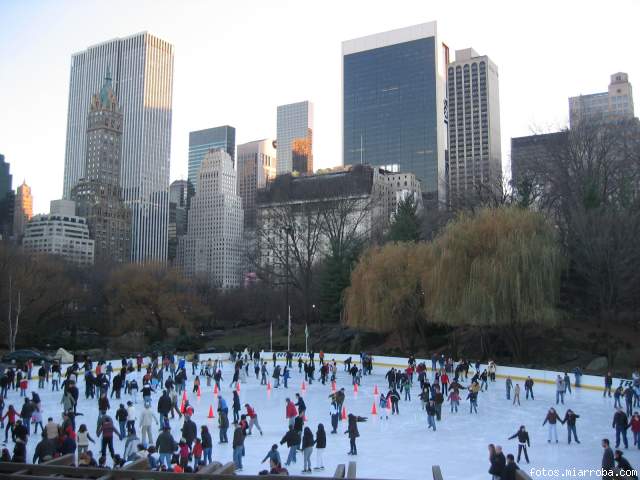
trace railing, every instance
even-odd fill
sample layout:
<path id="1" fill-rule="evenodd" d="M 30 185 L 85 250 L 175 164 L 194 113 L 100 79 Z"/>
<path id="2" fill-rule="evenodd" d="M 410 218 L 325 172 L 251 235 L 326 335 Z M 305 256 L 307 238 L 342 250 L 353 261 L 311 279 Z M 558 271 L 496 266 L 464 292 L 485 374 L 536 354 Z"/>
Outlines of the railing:
<path id="1" fill-rule="evenodd" d="M 75 455 L 69 454 L 49 461 L 42 464 L 31 464 L 0 462 L 0 477 L 12 480 L 61 480 L 59 478 L 105 480 L 135 480 L 139 479 L 150 480 L 201 480 L 204 476 L 216 480 L 266 479 L 280 477 L 280 475 L 235 475 L 235 468 L 233 462 L 225 464 L 214 462 L 193 473 L 182 473 L 150 471 L 147 459 L 141 459 L 130 463 L 121 469 L 109 470 L 98 468 L 74 466 Z M 346 465 L 338 464 L 333 477 L 313 477 L 317 480 L 344 479 L 356 479 L 356 462 L 350 462 Z M 432 466 L 433 480 L 444 480 L 439 466 Z M 309 479 L 307 476 L 289 475 L 290 479 L 297 480 Z M 523 471 L 525 477 L 518 477 L 518 480 L 531 480 Z"/>

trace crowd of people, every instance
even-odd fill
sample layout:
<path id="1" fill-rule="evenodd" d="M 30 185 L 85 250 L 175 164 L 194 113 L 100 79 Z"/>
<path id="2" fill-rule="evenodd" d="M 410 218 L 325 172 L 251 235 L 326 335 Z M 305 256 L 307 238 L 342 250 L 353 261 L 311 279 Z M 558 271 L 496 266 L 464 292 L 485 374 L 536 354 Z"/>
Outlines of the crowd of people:
<path id="1" fill-rule="evenodd" d="M 349 455 L 357 455 L 358 424 L 367 421 L 367 417 L 345 411 L 345 389 L 336 385 L 339 374 L 349 381 L 356 392 L 363 379 L 373 371 L 373 356 L 363 353 L 356 360 L 349 356 L 340 365 L 333 359 L 325 359 L 323 352 L 294 357 L 293 353 L 273 354 L 270 363 L 258 351 L 231 352 L 228 359 L 199 359 L 196 354 L 188 360 L 171 354 L 121 359 L 115 367 L 112 362 L 86 360 L 63 366 L 57 362 L 38 366 L 36 387 L 32 362 L 7 368 L 0 375 L 0 416 L 5 435 L 0 461 L 41 463 L 61 455 L 74 454 L 79 467 L 120 468 L 128 462 L 147 457 L 151 469 L 178 472 L 193 472 L 213 462 L 213 433 L 207 424 L 195 425 L 194 411 L 187 394 L 200 396 L 201 388 L 214 389 L 216 404 L 208 416 L 216 418 L 219 444 L 228 444 L 231 427 L 232 458 L 236 471 L 242 471 L 248 436 L 263 435 L 257 406 L 240 400 L 240 386 L 255 376 L 255 381 L 269 389 L 288 389 L 292 374 L 301 376 L 303 390 L 316 382 L 331 386 L 328 402 L 330 425 L 329 436 L 343 434 L 349 438 Z M 463 401 L 468 401 L 468 415 L 479 415 L 483 395 L 496 380 L 497 365 L 492 361 L 484 365 L 433 354 L 430 364 L 410 356 L 405 368 L 389 368 L 384 375 L 388 388 L 377 395 L 377 414 L 383 421 L 400 414 L 402 402 L 418 400 L 425 415 L 427 430 L 437 431 L 447 401 L 450 415 L 464 414 Z M 285 420 L 281 439 L 272 445 L 262 460 L 270 465 L 259 473 L 287 475 L 302 454 L 302 474 L 324 469 L 324 452 L 327 446 L 327 435 L 323 422 L 309 425 L 303 393 L 291 391 L 283 406 Z M 640 448 L 640 376 L 635 373 L 632 379 L 613 388 L 613 377 L 609 373 L 604 379 L 604 395 L 615 399 L 612 427 L 615 432 L 615 452 L 606 438 L 601 441 L 604 449 L 602 468 L 613 472 L 632 470 L 620 447 L 629 448 L 628 429 L 633 433 L 633 446 Z M 568 407 L 562 415 L 555 409 L 565 404 L 572 393 L 571 377 L 566 373 L 555 380 L 555 406 L 548 409 L 541 422 L 547 429 L 547 442 L 558 443 L 558 424 L 567 426 L 567 444 L 578 443 L 577 421 L 581 416 Z M 530 462 L 531 439 L 524 424 L 507 439 L 517 441 L 517 453 L 504 455 L 501 445 L 489 445 L 490 474 L 493 480 L 513 480 L 520 461 Z M 59 393 L 61 417 L 43 419 L 44 409 L 38 392 L 48 390 Z M 520 384 L 506 376 L 504 397 L 515 408 L 521 405 Z M 81 390 L 85 400 L 94 401 L 98 412 L 95 426 L 81 420 L 88 413 L 79 410 Z M 534 401 L 534 380 L 530 376 L 523 381 L 524 401 Z M 40 438 L 32 452 L 26 452 L 29 436 Z M 225 363 L 230 364 L 232 373 L 228 385 L 223 377 Z M 580 385 L 581 371 L 574 372 L 574 388 Z M 121 450 L 115 452 L 114 439 L 120 439 Z M 286 449 L 286 458 L 282 461 L 279 448 Z M 176 417 L 182 424 L 175 428 Z M 9 437 L 14 451 L 9 449 Z"/>

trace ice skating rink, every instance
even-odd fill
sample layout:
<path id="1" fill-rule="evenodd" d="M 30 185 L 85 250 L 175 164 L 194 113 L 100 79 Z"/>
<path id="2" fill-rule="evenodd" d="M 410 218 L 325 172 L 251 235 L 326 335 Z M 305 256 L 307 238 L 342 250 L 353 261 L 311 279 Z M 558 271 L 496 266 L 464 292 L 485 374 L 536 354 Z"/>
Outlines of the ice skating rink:
<path id="1" fill-rule="evenodd" d="M 427 420 L 419 399 L 419 386 L 416 380 L 412 392 L 412 400 L 399 402 L 400 415 L 381 420 L 371 414 L 376 384 L 381 392 L 386 392 L 385 368 L 374 367 L 373 376 L 364 376 L 358 393 L 354 393 L 350 377 L 339 363 L 337 386 L 346 388 L 346 412 L 368 417 L 368 422 L 359 424 L 358 454 L 356 458 L 348 455 L 349 441 L 345 434 L 346 422 L 341 422 L 338 435 L 332 435 L 329 415 L 331 386 L 315 382 L 303 393 L 301 386 L 304 375 L 299 373 L 295 361 L 288 389 L 281 387 L 270 392 L 256 380 L 251 364 L 247 383 L 241 384 L 240 398 L 242 403 L 250 403 L 256 410 L 265 436 L 260 436 L 256 430 L 245 441 L 244 474 L 256 474 L 269 465 L 260 463 L 273 443 L 279 443 L 287 428 L 285 417 L 285 398 L 295 399 L 295 393 L 302 393 L 307 406 L 307 424 L 315 434 L 318 423 L 323 423 L 327 432 L 327 447 L 324 454 L 325 471 L 313 471 L 312 476 L 332 476 L 337 464 L 357 460 L 357 478 L 416 479 L 431 478 L 431 465 L 440 465 L 445 479 L 489 479 L 487 444 L 503 445 L 504 454 L 517 452 L 517 441 L 508 439 L 521 424 L 527 427 L 531 437 L 530 466 L 522 460 L 519 465 L 524 469 L 560 469 L 561 476 L 573 476 L 565 473 L 565 469 L 599 469 L 602 455 L 601 438 L 609 438 L 614 446 L 615 432 L 611 427 L 613 412 L 613 399 L 603 398 L 601 392 L 577 389 L 566 395 L 565 405 L 556 406 L 554 385 L 538 383 L 534 386 L 535 400 L 525 400 L 522 383 L 521 407 L 514 406 L 505 397 L 505 379 L 499 379 L 479 395 L 478 414 L 470 415 L 466 391 L 462 391 L 461 409 L 457 414 L 450 413 L 448 400 L 443 406 L 443 416 L 435 432 L 427 430 Z M 211 404 L 216 411 L 217 401 L 203 377 L 200 399 L 192 391 L 191 365 L 187 363 L 189 401 L 195 409 L 194 420 L 198 427 L 202 424 L 208 425 L 214 441 L 213 459 L 224 463 L 232 461 L 232 444 L 218 445 L 217 412 L 215 419 L 206 418 Z M 568 407 L 581 416 L 577 422 L 578 439 L 583 443 L 568 445 L 566 426 L 558 425 L 559 443 L 547 443 L 547 427 L 541 425 L 550 406 L 555 407 L 562 419 Z M 80 392 L 78 411 L 84 414 L 76 419 L 76 429 L 84 422 L 95 440 L 97 400 L 84 400 L 84 381 L 80 380 L 78 385 Z M 42 399 L 43 423 L 50 416 L 61 422 L 61 392 L 50 392 L 50 384 L 38 391 Z M 222 394 L 230 407 L 229 418 L 233 418 L 231 410 L 232 393 L 230 387 L 233 365 L 227 361 L 223 370 Z M 633 446 L 632 432 L 628 431 L 630 447 L 624 452 L 634 469 L 640 467 L 640 450 Z M 12 403 L 19 412 L 23 402 L 18 391 L 10 391 L 5 409 Z M 27 448 L 27 459 L 31 459 L 40 435 L 31 434 Z M 171 423 L 173 437 L 179 440 L 182 422 L 176 417 Z M 301 451 L 297 463 L 288 467 L 290 473 L 300 474 L 303 468 Z M 124 442 L 115 438 L 114 443 L 117 453 L 123 454 Z M 113 418 L 119 402 L 113 397 L 109 413 Z M 98 458 L 100 441 L 96 438 L 96 444 L 89 447 Z M 278 448 L 284 463 L 288 454 L 284 444 Z M 155 413 L 160 392 L 153 395 L 152 408 Z M 144 407 L 139 393 L 136 408 L 138 413 Z M 134 373 L 139 383 L 142 388 L 142 373 Z M 31 380 L 29 390 L 37 388 L 37 380 Z M 230 441 L 234 432 L 232 425 L 228 432 Z M 131 397 L 123 395 L 121 402 L 126 403 Z M 272 362 L 268 361 L 268 371 L 272 373 Z M 10 438 L 7 446 L 12 452 L 13 446 Z M 315 468 L 315 451 L 312 460 Z M 136 430 L 140 431 L 136 418 Z"/>

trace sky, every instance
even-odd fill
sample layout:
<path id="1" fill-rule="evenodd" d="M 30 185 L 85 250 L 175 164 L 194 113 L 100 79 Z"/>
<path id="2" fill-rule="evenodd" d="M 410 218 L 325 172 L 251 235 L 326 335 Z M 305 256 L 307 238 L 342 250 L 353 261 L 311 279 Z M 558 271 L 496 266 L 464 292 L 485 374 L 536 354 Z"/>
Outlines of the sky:
<path id="1" fill-rule="evenodd" d="M 625 71 L 640 90 L 640 0 L 621 0 L 609 5 L 605 1 L 539 0 L 534 2 L 499 0 L 474 1 L 388 0 L 291 0 L 173 0 L 0 0 L 0 151 L 11 165 L 14 189 L 25 179 L 34 193 L 34 213 L 48 212 L 49 202 L 62 194 L 71 54 L 96 43 L 146 30 L 175 45 L 171 180 L 187 177 L 188 131 L 228 124 L 235 127 L 237 144 L 276 135 L 276 106 L 308 99 L 315 103 L 314 156 L 315 169 L 341 164 L 341 83 L 341 41 L 434 20 L 438 22 L 439 37 L 452 50 L 470 47 L 494 60 L 499 69 L 503 165 L 508 169 L 510 138 L 562 128 L 568 123 L 568 96 L 606 91 L 611 73 Z"/>

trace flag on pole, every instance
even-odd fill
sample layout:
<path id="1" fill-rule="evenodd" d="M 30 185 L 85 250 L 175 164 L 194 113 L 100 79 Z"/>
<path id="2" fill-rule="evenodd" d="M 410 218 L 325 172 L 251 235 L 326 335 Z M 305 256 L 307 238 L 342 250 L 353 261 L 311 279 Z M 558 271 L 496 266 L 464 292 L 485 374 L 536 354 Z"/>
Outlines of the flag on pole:
<path id="1" fill-rule="evenodd" d="M 308 352 L 308 339 L 309 335 L 308 324 L 305 324 L 305 352 Z"/>
<path id="2" fill-rule="evenodd" d="M 290 351 L 291 349 L 290 345 L 291 331 L 291 321 L 290 306 L 288 306 L 288 346 L 287 350 Z"/>

